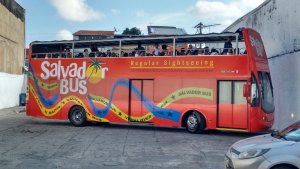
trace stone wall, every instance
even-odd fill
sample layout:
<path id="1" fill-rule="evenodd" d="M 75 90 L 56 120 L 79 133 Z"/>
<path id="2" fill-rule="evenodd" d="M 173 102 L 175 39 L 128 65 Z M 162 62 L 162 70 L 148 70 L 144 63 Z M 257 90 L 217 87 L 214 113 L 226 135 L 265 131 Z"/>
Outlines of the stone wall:
<path id="1" fill-rule="evenodd" d="M 19 18 L 17 18 L 15 14 L 11 13 L 1 2 L 0 4 L 0 58 L 0 72 L 4 72 L 12 74 L 21 74 L 25 55 L 25 21 L 23 21 Z"/>

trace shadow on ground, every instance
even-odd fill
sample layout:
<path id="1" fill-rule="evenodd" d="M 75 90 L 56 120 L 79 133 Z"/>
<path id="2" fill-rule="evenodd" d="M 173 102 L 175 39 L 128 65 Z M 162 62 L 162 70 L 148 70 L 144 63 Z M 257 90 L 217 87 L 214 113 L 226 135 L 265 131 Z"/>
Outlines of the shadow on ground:
<path id="1" fill-rule="evenodd" d="M 154 126 L 150 124 L 126 124 L 106 123 L 102 123 L 90 122 L 92 123 L 88 123 L 85 127 L 91 127 L 95 128 L 100 127 L 98 128 L 117 129 L 122 129 L 139 130 L 139 131 L 143 130 L 147 131 L 151 130 L 160 131 L 165 131 L 169 132 L 176 133 L 176 132 L 181 133 L 185 132 L 188 133 L 185 129 L 186 128 L 165 127 Z M 236 137 L 236 136 L 243 137 L 250 137 L 263 134 L 266 134 L 266 132 L 260 133 L 254 133 L 240 132 L 230 131 L 210 130 L 205 130 L 205 131 L 199 134 L 200 135 L 210 135 Z M 66 121 L 41 120 L 40 119 L 36 120 L 33 120 L 29 122 L 29 124 L 41 126 L 58 126 L 75 127 L 70 122 Z"/>

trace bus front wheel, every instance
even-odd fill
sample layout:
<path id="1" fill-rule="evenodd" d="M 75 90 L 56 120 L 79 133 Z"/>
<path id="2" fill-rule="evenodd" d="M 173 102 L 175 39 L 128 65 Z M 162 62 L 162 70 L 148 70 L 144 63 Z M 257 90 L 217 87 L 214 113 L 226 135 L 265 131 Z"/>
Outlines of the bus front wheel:
<path id="1" fill-rule="evenodd" d="M 80 106 L 76 106 L 72 108 L 71 109 L 69 113 L 69 119 L 71 123 L 72 124 L 77 127 L 80 127 L 85 126 L 87 121 L 86 120 L 86 113 L 84 109 Z"/>
<path id="2" fill-rule="evenodd" d="M 205 119 L 204 118 L 199 112 L 195 111 L 194 111 L 188 115 L 186 119 L 186 128 L 188 132 L 193 133 L 201 133 L 206 127 Z"/>

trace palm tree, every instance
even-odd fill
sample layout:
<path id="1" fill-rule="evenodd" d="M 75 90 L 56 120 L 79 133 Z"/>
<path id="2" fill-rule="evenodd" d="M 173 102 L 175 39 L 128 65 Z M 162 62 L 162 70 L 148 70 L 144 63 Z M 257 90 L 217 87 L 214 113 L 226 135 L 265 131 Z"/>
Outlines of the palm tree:
<path id="1" fill-rule="evenodd" d="M 87 77 L 87 82 L 93 74 L 98 72 L 101 68 L 101 64 L 103 64 L 105 63 L 101 61 L 97 58 L 95 59 L 91 59 L 91 61 L 89 67 L 93 67 L 92 71 L 88 78 Z"/>

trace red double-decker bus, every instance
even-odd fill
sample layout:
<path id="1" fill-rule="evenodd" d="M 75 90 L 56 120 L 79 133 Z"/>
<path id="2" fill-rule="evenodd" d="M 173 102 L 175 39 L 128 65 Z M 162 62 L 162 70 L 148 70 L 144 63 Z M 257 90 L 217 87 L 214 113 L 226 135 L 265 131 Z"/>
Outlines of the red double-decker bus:
<path id="1" fill-rule="evenodd" d="M 256 132 L 268 129 L 272 126 L 274 119 L 274 110 L 272 86 L 266 53 L 259 33 L 249 28 L 243 28 L 234 33 L 157 37 L 141 37 L 83 41 L 67 41 L 33 42 L 30 46 L 30 51 L 28 81 L 28 93 L 26 108 L 26 115 L 43 118 L 69 120 L 75 126 L 83 126 L 88 122 L 100 122 L 146 124 L 151 124 L 157 126 L 185 127 L 190 133 L 198 133 L 206 129 L 229 130 L 237 131 Z"/>

